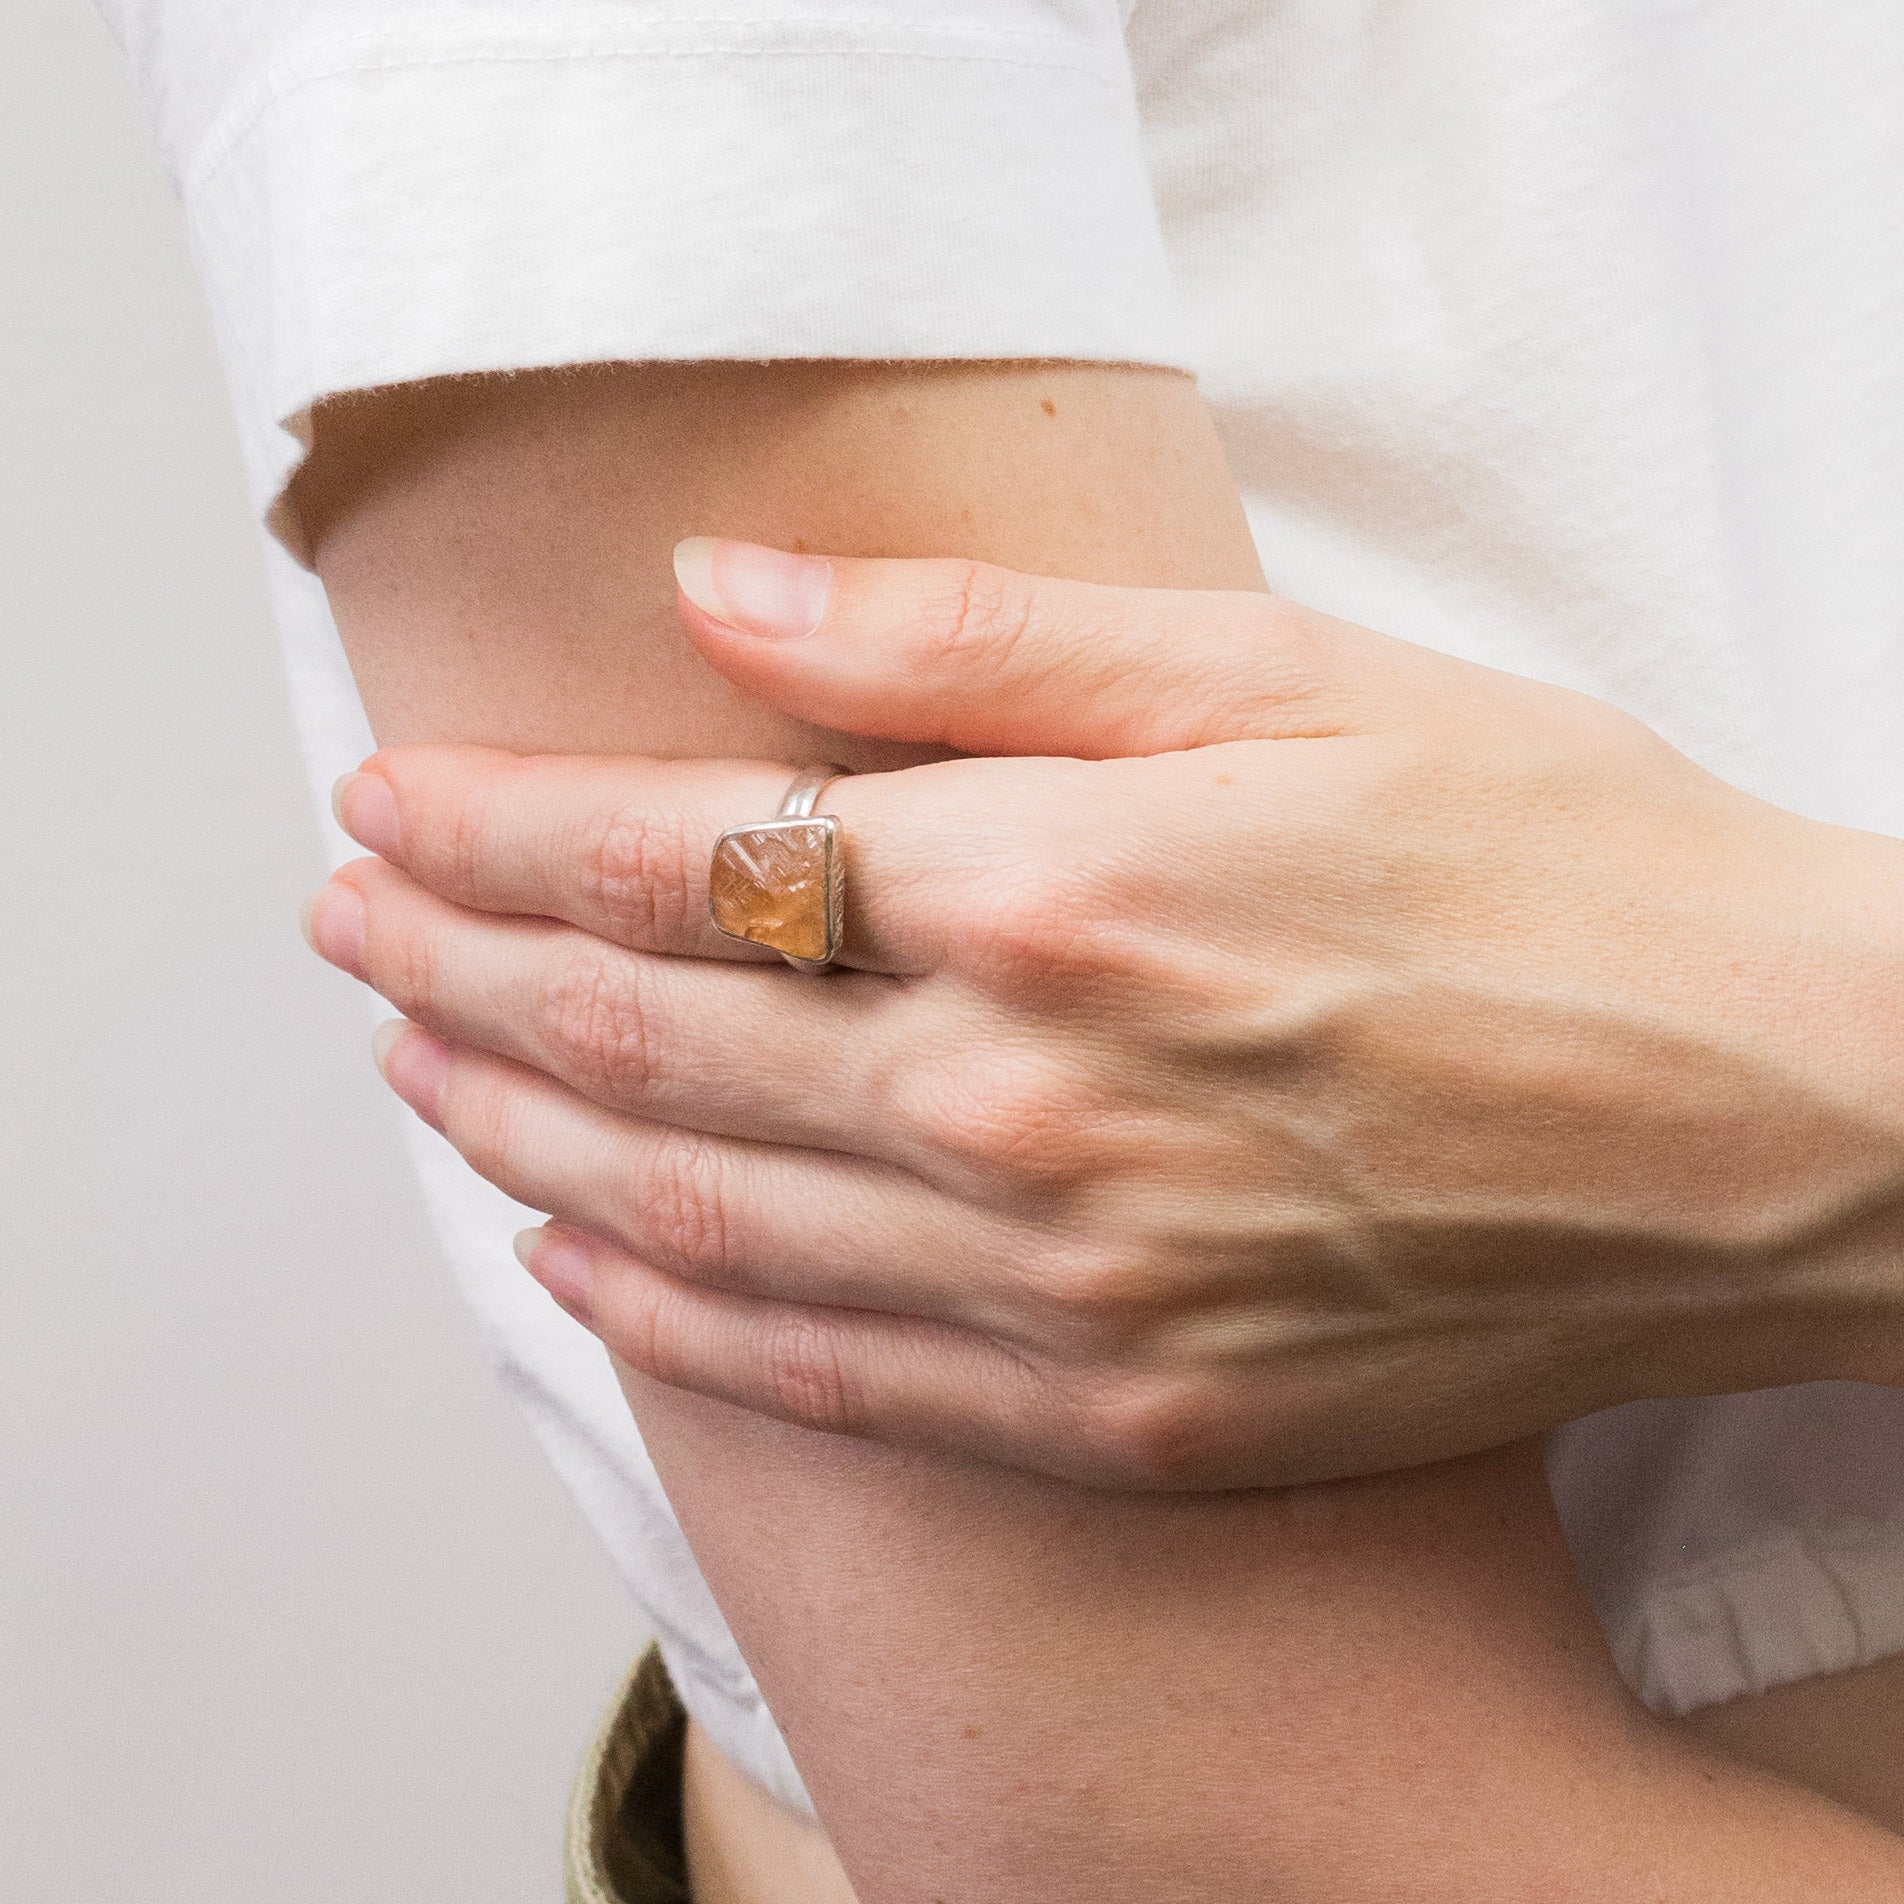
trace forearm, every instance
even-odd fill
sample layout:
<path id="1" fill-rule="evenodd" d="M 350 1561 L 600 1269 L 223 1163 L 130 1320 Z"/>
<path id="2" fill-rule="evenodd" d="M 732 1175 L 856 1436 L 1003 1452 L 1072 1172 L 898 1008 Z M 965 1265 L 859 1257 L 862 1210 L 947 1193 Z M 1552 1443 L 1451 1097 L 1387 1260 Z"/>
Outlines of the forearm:
<path id="1" fill-rule="evenodd" d="M 1112 1900 L 1271 1898 L 1351 1904 L 1404 1895 L 1420 1904 L 1503 1904 L 1647 1896 L 1677 1904 L 1792 1904 L 1819 1894 L 1878 1904 L 1904 1886 L 1899 1845 L 1810 1794 L 1697 1753 L 1625 1698 L 1571 1576 L 1532 1447 L 1369 1480 L 1266 1494 L 1103 1497 L 1017 1474 L 804 1439 L 764 1420 L 677 1397 L 657 1413 L 637 1389 L 638 1409 L 709 1575 L 788 1733 L 865 1904 L 924 1896 Z"/>
<path id="2" fill-rule="evenodd" d="M 1572 1586 L 1535 1463 L 1525 1452 L 1347 1487 L 1190 1501 L 1120 1498 L 810 1435 L 634 1382 L 630 1394 L 663 1478 L 868 1902 L 938 1886 L 946 1896 L 1373 1895 L 1401 1879 L 1422 1899 L 1628 1891 L 1669 1872 L 1680 1896 L 1799 1896 L 1798 1871 L 1832 1870 L 1848 1899 L 1892 1853 L 1826 1808 L 1731 1773 L 1715 1782 L 1624 1701 Z M 1138 583 L 1250 587 L 1258 578 L 1233 494 L 1187 385 L 1165 377 L 1086 371 L 836 372 L 820 370 L 592 374 L 398 396 L 320 419 L 319 456 L 303 492 L 330 592 L 380 740 L 465 739 L 527 750 L 745 754 L 877 764 L 881 750 L 799 730 L 737 700 L 676 635 L 665 552 L 680 533 L 723 532 L 843 553 L 971 553 L 1035 570 Z"/>

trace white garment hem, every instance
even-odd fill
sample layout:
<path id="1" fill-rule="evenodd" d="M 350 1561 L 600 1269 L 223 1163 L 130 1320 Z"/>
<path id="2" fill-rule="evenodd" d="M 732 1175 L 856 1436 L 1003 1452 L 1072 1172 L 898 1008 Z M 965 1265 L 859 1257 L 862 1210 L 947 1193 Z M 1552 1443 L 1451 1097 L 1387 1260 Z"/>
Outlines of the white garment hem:
<path id="1" fill-rule="evenodd" d="M 240 415 L 279 423 L 247 448 L 256 503 L 267 516 L 306 449 L 310 407 L 325 395 L 433 377 L 613 361 L 1029 358 L 1188 365 L 1121 49 L 1051 35 L 890 30 L 880 34 L 687 22 L 603 39 L 456 36 L 452 47 L 409 36 L 323 43 L 278 61 L 223 118 L 185 170 L 183 188 Z M 296 525 L 279 509 L 270 526 L 299 555 Z"/>
<path id="2" fill-rule="evenodd" d="M 1611 1638 L 1623 1673 L 1649 1707 L 1674 1716 L 1803 1680 L 1845 1672 L 1904 1651 L 1904 1516 L 1877 1522 L 1849 1522 L 1825 1528 L 1785 1528 L 1653 1582 L 1630 1623 Z"/>

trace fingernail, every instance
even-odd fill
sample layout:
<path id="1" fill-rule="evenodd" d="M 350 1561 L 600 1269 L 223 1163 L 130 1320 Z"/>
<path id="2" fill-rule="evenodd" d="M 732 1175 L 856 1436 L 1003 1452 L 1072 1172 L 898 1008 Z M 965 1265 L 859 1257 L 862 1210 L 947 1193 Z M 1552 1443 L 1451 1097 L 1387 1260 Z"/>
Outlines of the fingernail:
<path id="1" fill-rule="evenodd" d="M 513 1241 L 518 1260 L 561 1307 L 586 1326 L 592 1326 L 592 1270 L 586 1250 L 544 1227 L 522 1230 Z"/>
<path id="2" fill-rule="evenodd" d="M 399 1018 L 380 1025 L 373 1036 L 373 1057 L 387 1084 L 403 1102 L 432 1127 L 441 1130 L 440 1106 L 452 1054 L 445 1043 L 406 1021 Z"/>
<path id="3" fill-rule="evenodd" d="M 306 901 L 300 915 L 305 938 L 318 955 L 359 980 L 365 980 L 366 911 L 362 897 L 350 887 L 331 882 Z"/>
<path id="4" fill-rule="evenodd" d="M 398 809 L 393 790 L 380 774 L 357 771 L 340 777 L 332 791 L 332 809 L 340 827 L 367 850 L 385 858 L 394 858 L 399 850 L 400 838 Z"/>
<path id="5" fill-rule="evenodd" d="M 675 545 L 674 568 L 681 592 L 704 613 L 727 626 L 758 636 L 797 637 L 814 633 L 824 615 L 832 574 L 831 563 L 824 558 L 791 553 L 748 543 L 693 536 Z"/>

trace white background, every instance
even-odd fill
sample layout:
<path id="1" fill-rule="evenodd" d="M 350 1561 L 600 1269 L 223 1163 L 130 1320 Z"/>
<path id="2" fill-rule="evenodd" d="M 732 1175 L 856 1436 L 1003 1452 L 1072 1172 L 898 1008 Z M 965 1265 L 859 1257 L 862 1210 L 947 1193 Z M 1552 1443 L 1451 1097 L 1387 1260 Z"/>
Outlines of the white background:
<path id="1" fill-rule="evenodd" d="M 0 49 L 0 1193 L 0 1896 L 12 1904 L 521 1904 L 558 1898 L 560 1812 L 574 1759 L 641 1635 L 633 1606 L 500 1392 L 430 1240 L 400 1152 L 398 1117 L 369 1066 L 365 1006 L 303 949 L 294 910 L 321 874 L 317 831 L 301 784 L 222 392 L 179 221 L 106 32 L 81 0 L 3 0 Z"/>

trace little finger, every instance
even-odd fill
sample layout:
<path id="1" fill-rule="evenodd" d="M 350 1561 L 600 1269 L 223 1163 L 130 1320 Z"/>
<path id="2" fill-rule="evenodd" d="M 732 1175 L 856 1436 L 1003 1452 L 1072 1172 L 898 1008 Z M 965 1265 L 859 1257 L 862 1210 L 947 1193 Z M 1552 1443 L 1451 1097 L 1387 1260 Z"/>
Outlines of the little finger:
<path id="1" fill-rule="evenodd" d="M 1010 1333 L 1018 1322 L 1012 1303 L 1023 1265 L 1052 1246 L 1036 1232 L 966 1206 L 897 1169 L 830 1153 L 714 1138 L 613 1115 L 536 1073 L 479 1052 L 456 1048 L 397 1020 L 377 1035 L 378 1062 L 391 1088 L 450 1141 L 478 1173 L 518 1201 L 614 1239 L 644 1260 L 681 1280 L 776 1302 L 845 1306 Z"/>
<path id="2" fill-rule="evenodd" d="M 1116 1483 L 1115 1463 L 1100 1463 L 1095 1450 L 1067 1442 L 1045 1369 L 982 1335 L 944 1322 L 844 1308 L 813 1307 L 759 1300 L 682 1281 L 614 1244 L 562 1224 L 521 1238 L 521 1252 L 531 1272 L 629 1368 L 650 1379 L 812 1430 L 965 1455 L 1078 1480 Z"/>

